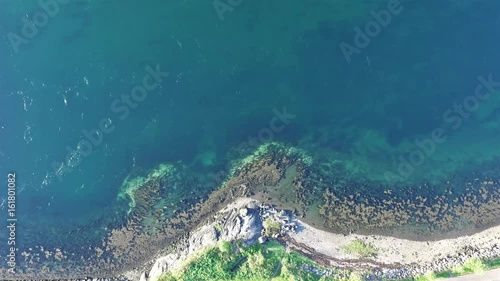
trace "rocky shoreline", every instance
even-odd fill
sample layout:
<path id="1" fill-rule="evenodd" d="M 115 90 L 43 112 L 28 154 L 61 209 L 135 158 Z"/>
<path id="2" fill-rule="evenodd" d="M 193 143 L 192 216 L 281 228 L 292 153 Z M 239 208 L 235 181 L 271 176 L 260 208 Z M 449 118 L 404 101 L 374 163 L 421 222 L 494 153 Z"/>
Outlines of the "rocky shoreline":
<path id="1" fill-rule="evenodd" d="M 291 210 L 299 231 L 280 238 L 311 258 L 331 268 L 368 269 L 379 275 L 378 271 L 388 275 L 399 268 L 404 277 L 408 268 L 420 272 L 435 261 L 466 252 L 463 245 L 484 249 L 493 249 L 492 238 L 500 239 L 494 233 L 486 234 L 482 232 L 490 230 L 498 223 L 498 191 L 495 187 L 500 185 L 500 180 L 489 180 L 473 179 L 471 184 L 464 178 L 459 181 L 466 185 L 467 194 L 460 197 L 460 192 L 453 192 L 453 196 L 446 200 L 438 196 L 433 187 L 425 183 L 417 188 L 390 188 L 366 183 L 362 186 L 354 185 L 349 181 L 339 181 L 336 174 L 313 161 L 304 151 L 278 143 L 271 143 L 262 146 L 249 156 L 232 163 L 229 172 L 221 178 L 219 188 L 212 192 L 195 181 L 177 182 L 173 176 L 150 179 L 132 193 L 138 205 L 131 214 L 135 219 L 131 225 L 113 233 L 110 248 L 116 257 L 136 257 L 126 259 L 127 263 L 122 264 L 122 269 L 141 268 L 140 274 L 128 280 L 139 280 L 140 275 L 148 276 L 151 268 L 143 268 L 145 263 L 150 267 L 157 259 L 170 253 L 181 253 L 186 257 L 192 254 L 189 250 L 189 239 L 203 226 L 221 222 L 217 211 L 235 204 L 237 198 L 245 198 L 286 210 Z M 370 260 L 360 260 L 344 255 L 338 248 L 356 238 L 364 239 L 377 246 L 382 245 L 380 255 Z M 172 198 L 176 186 L 186 186 L 193 190 L 188 194 L 183 194 L 181 202 L 192 202 L 185 208 L 178 208 L 174 201 L 172 206 L 156 207 L 164 198 Z M 329 245 L 314 246 L 309 237 L 317 237 L 324 234 L 324 241 L 332 241 Z M 423 220 L 408 218 L 401 221 L 397 212 L 408 205 L 405 217 L 414 215 Z M 157 222 L 153 228 L 155 236 L 142 234 L 151 221 Z M 426 242 L 435 247 L 433 255 L 417 254 L 427 247 Z M 468 235 L 484 237 L 476 242 L 462 239 Z M 442 210 L 454 213 L 453 220 L 435 211 Z M 436 223 L 445 220 L 447 227 L 436 227 Z M 416 196 L 421 201 L 415 206 L 410 199 Z M 165 215 L 165 211 L 175 209 L 173 216 Z M 220 236 L 216 231 L 212 231 L 213 241 Z M 377 200 L 382 200 L 386 207 L 381 207 Z M 439 241 L 446 241 L 445 246 L 439 246 Z M 153 214 L 149 214 L 151 208 L 156 208 Z M 483 192 L 478 195 L 467 192 Z M 431 241 L 438 239 L 438 245 Z M 397 208 L 391 208 L 396 202 Z M 486 212 L 489 216 L 480 216 Z M 130 245 L 142 245 L 135 248 Z"/>
<path id="2" fill-rule="evenodd" d="M 429 271 L 442 271 L 464 263 L 468 259 L 475 257 L 486 259 L 500 258 L 500 246 L 495 242 L 500 241 L 500 227 L 497 226 L 470 236 L 428 242 L 416 241 L 373 235 L 368 236 L 352 234 L 348 235 L 330 233 L 315 228 L 301 221 L 289 211 L 279 209 L 274 206 L 248 198 L 239 198 L 214 215 L 213 220 L 192 232 L 189 238 L 182 242 L 170 253 L 156 258 L 153 265 L 147 268 L 129 271 L 120 277 L 124 280 L 154 281 L 164 272 L 177 269 L 203 249 L 215 246 L 220 241 L 240 241 L 248 245 L 265 241 L 264 230 L 265 219 L 271 218 L 280 224 L 280 231 L 273 234 L 273 238 L 277 239 L 291 249 L 301 253 L 322 265 L 332 268 L 369 271 L 364 274 L 365 280 L 377 280 L 381 277 L 388 278 L 406 278 L 424 274 Z M 371 243 L 381 250 L 381 254 L 369 259 L 357 259 L 343 253 L 339 248 L 353 239 L 362 239 Z M 320 275 L 327 275 L 338 274 L 332 270 L 323 270 L 311 267 L 304 267 L 304 270 Z M 429 257 L 425 260 L 411 257 L 416 246 Z M 442 252 L 442 248 L 448 249 Z M 400 259 L 396 261 L 398 254 Z"/>

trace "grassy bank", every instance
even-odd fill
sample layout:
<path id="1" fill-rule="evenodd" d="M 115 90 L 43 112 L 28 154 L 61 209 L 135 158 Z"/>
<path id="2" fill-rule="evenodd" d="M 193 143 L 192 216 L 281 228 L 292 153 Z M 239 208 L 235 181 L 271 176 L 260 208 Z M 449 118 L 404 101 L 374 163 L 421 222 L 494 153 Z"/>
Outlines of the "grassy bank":
<path id="1" fill-rule="evenodd" d="M 423 281 L 444 280 L 451 277 L 455 277 L 463 275 L 472 274 L 480 274 L 493 269 L 500 268 L 500 259 L 489 260 L 485 261 L 477 258 L 473 258 L 466 261 L 462 266 L 457 266 L 453 269 L 441 272 L 429 272 L 424 275 L 418 276 L 414 279 L 405 279 L 401 281 Z"/>
<path id="2" fill-rule="evenodd" d="M 315 281 L 324 280 L 332 281 L 337 280 L 358 280 L 357 276 L 346 271 L 340 270 L 333 270 L 333 277 L 322 277 L 311 272 L 313 270 L 325 270 L 325 268 L 303 256 L 293 251 L 289 251 L 282 245 L 275 241 L 269 241 L 263 244 L 258 244 L 248 247 L 244 247 L 238 243 L 221 242 L 218 246 L 205 251 L 185 264 L 182 268 L 174 272 L 169 272 L 162 276 L 158 281 L 203 280 L 271 280 L 276 281 L 299 280 Z M 351 275 L 350 279 L 345 277 Z"/>
<path id="3" fill-rule="evenodd" d="M 352 241 L 347 245 L 341 248 L 345 253 L 357 256 L 359 258 L 365 258 L 375 256 L 377 255 L 378 251 L 373 245 L 366 243 L 360 239 L 356 239 Z"/>
<path id="4" fill-rule="evenodd" d="M 277 281 L 299 280 L 310 281 L 360 281 L 364 280 L 358 274 L 345 270 L 330 269 L 331 276 L 320 276 L 317 272 L 326 272 L 326 268 L 295 252 L 287 250 L 286 247 L 276 241 L 272 240 L 265 243 L 246 247 L 239 243 L 220 242 L 218 246 L 203 251 L 186 262 L 176 271 L 166 273 L 157 280 L 159 281 L 217 280 L 221 281 L 232 280 L 241 281 L 245 280 L 260 281 L 268 280 Z M 431 272 L 413 279 L 405 279 L 401 281 L 429 281 L 448 278 L 449 277 L 482 272 L 500 267 L 500 259 L 485 261 L 475 258 L 462 265 L 456 267 L 451 270 L 437 273 Z M 365 244 L 362 248 L 366 248 Z"/>

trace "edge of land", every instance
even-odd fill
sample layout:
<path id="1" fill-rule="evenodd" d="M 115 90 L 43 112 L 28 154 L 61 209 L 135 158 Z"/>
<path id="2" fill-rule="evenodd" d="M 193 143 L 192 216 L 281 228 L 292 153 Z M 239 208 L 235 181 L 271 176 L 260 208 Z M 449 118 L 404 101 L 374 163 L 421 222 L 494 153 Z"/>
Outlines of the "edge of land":
<path id="1" fill-rule="evenodd" d="M 500 257 L 500 226 L 495 226 L 474 234 L 453 238 L 434 241 L 415 241 L 385 236 L 352 234 L 346 235 L 332 233 L 318 229 L 304 222 L 296 217 L 289 211 L 281 210 L 271 205 L 249 198 L 238 198 L 215 214 L 212 221 L 198 228 L 192 232 L 188 239 L 181 242 L 167 254 L 158 256 L 145 267 L 126 272 L 123 277 L 128 280 L 154 281 L 165 272 L 177 270 L 205 249 L 216 246 L 220 241 L 241 241 L 245 244 L 250 245 L 274 238 L 278 240 L 288 248 L 301 254 L 327 268 L 344 269 L 350 272 L 361 272 L 368 281 L 373 278 L 398 279 L 410 278 L 423 275 L 429 272 L 442 272 L 464 264 L 468 260 L 472 258 L 487 259 L 495 259 Z M 377 254 L 367 257 L 360 257 L 354 254 L 347 253 L 343 249 L 354 240 L 359 240 L 376 248 Z M 280 231 L 272 237 L 266 237 L 264 233 L 265 220 L 271 217 L 280 223 Z M 326 271 L 321 270 L 317 274 L 330 274 Z"/>

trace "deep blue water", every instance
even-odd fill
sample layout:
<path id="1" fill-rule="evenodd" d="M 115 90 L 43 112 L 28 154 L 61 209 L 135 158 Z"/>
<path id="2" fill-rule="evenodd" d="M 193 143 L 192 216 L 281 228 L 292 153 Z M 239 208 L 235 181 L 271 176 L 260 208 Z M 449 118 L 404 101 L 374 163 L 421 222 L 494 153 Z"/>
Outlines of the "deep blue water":
<path id="1" fill-rule="evenodd" d="M 382 181 L 384 172 L 397 172 L 399 154 L 406 158 L 415 148 L 415 141 L 429 137 L 435 128 L 444 128 L 447 138 L 406 181 L 439 180 L 461 169 L 467 170 L 498 156 L 500 92 L 494 93 L 458 124 L 449 120 L 458 113 L 443 117 L 447 110 L 473 94 L 480 75 L 500 82 L 498 15 L 500 4 L 494 1 L 462 1 L 461 5 L 448 1 L 402 1 L 404 9 L 347 64 L 339 47 L 342 41 L 353 44 L 355 26 L 364 27 L 370 18 L 370 11 L 385 8 L 387 1 L 363 1 L 359 4 L 340 3 L 329 5 L 304 1 L 244 2 L 220 20 L 211 3 L 160 1 L 128 1 L 76 1 L 60 6 L 60 10 L 28 43 L 20 45 L 17 54 L 7 38 L 10 32 L 21 34 L 24 16 L 29 18 L 41 8 L 34 2 L 1 1 L 0 6 L 0 171 L 4 180 L 8 171 L 17 173 L 18 239 L 22 249 L 45 243 L 68 245 L 67 233 L 105 216 L 113 216 L 122 182 L 131 173 L 144 173 L 162 163 L 182 163 L 191 170 L 204 173 L 226 169 L 229 151 L 267 127 L 275 114 L 272 109 L 286 110 L 295 116 L 283 131 L 273 134 L 272 140 L 303 148 L 321 161 L 341 161 L 356 177 Z M 92 152 L 75 163 L 58 176 L 55 163 L 68 163 L 68 147 L 75 150 L 79 142 L 86 139 L 82 132 L 98 128 L 102 119 L 112 124 L 114 132 L 101 134 L 102 142 L 92 146 Z M 155 89 L 148 91 L 145 99 L 130 107 L 122 99 L 148 75 L 147 67 L 170 73 Z M 114 104 L 129 109 L 126 118 L 123 110 L 112 109 Z M 7 217 L 5 202 L 0 211 L 0 219 Z M 6 200 L 7 190 L 0 192 L 1 201 Z M 90 228 L 84 235 L 93 236 Z"/>

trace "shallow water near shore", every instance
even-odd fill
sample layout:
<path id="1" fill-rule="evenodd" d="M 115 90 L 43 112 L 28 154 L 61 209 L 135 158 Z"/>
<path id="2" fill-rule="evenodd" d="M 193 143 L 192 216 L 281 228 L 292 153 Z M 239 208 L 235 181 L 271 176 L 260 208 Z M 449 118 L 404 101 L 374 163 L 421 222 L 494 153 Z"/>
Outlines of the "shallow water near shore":
<path id="1" fill-rule="evenodd" d="M 1 60 L 0 77 L 0 166 L 3 173 L 15 172 L 17 176 L 17 239 L 19 271 L 45 266 L 52 271 L 57 260 L 44 252 L 60 249 L 67 259 L 85 263 L 94 259 L 95 249 L 112 231 L 130 223 L 136 190 L 150 178 L 158 179 L 158 183 L 139 200 L 159 195 L 150 209 L 139 206 L 143 233 L 153 232 L 148 226 L 163 223 L 148 216 L 148 212 L 163 212 L 167 218 L 207 196 L 229 178 L 235 162 L 253 153 L 261 145 L 273 141 L 302 151 L 321 180 L 313 200 L 320 200 L 327 189 L 339 195 L 372 197 L 387 192 L 433 198 L 458 196 L 483 188 L 496 197 L 500 151 L 496 148 L 499 132 L 500 81 L 497 18 L 500 3 L 492 2 L 478 4 L 471 1 L 401 1 L 397 14 L 363 47 L 356 46 L 356 26 L 363 30 L 372 18 L 370 12 L 386 10 L 390 1 L 363 1 L 359 2 L 244 1 L 221 16 L 211 2 L 175 1 L 82 1 L 58 4 L 58 9 L 32 38 L 13 47 L 9 34 L 23 35 L 24 19 L 45 11 L 38 3 L 4 1 L 0 3 Z M 339 46 L 343 42 L 357 49 L 347 60 Z M 40 258 L 29 263 L 20 253 L 38 251 Z M 7 193 L 1 193 L 1 211 L 7 220 Z M 113 263 L 112 254 L 104 249 L 103 257 Z M 8 245 L 0 241 L 0 251 L 7 252 Z M 1 237 L 9 235 L 5 228 L 0 231 Z M 100 269 L 83 269 L 93 274 Z"/>

